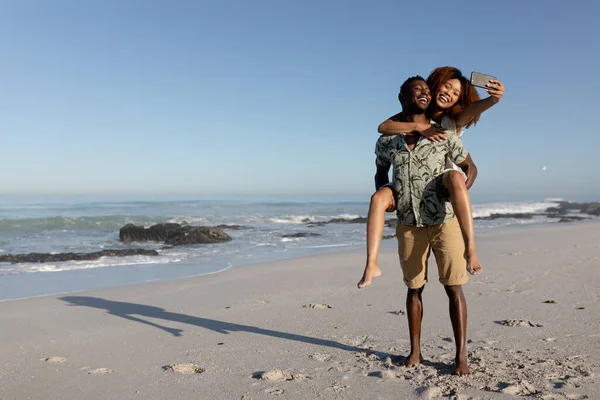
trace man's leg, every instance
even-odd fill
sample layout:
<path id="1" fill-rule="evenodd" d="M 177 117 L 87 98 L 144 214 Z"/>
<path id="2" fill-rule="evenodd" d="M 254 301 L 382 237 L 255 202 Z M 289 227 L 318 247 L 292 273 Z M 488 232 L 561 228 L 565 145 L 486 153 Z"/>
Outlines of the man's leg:
<path id="1" fill-rule="evenodd" d="M 390 187 L 385 186 L 372 195 L 370 203 L 369 212 L 367 222 L 367 257 L 365 269 L 362 277 L 357 286 L 359 289 L 370 285 L 373 278 L 377 277 L 381 275 L 381 270 L 377 263 L 385 222 L 385 214 L 386 210 L 395 209 L 395 201 L 393 192 Z"/>
<path id="2" fill-rule="evenodd" d="M 407 294 L 406 303 L 411 349 L 410 353 L 406 361 L 406 367 L 412 367 L 418 365 L 422 360 L 420 345 L 421 328 L 421 324 L 423 316 L 423 310 L 422 293 L 424 289 L 424 285 L 420 288 L 416 289 L 408 289 Z"/>
<path id="3" fill-rule="evenodd" d="M 467 309 L 462 287 L 469 279 L 466 270 L 466 261 L 463 255 L 465 247 L 457 220 L 454 218 L 446 223 L 428 228 L 430 229 L 431 243 L 438 267 L 439 279 L 444 286 L 449 299 L 449 305 L 450 317 L 454 333 L 456 346 L 456 373 L 461 375 L 470 373 L 467 362 L 466 345 Z"/>
<path id="4" fill-rule="evenodd" d="M 466 345 L 467 307 L 461 285 L 455 285 L 453 286 L 444 286 L 449 299 L 449 309 L 450 317 L 453 329 L 456 346 L 456 350 L 455 361 L 456 365 L 455 374 L 462 375 L 470 374 L 467 361 Z"/>
<path id="5" fill-rule="evenodd" d="M 467 261 L 467 270 L 472 274 L 479 274 L 483 268 L 476 253 L 474 233 L 474 227 L 472 213 L 472 208 L 469 194 L 465 184 L 464 175 L 459 171 L 446 171 L 443 176 L 443 184 L 450 195 L 450 200 L 459 224 L 465 245 L 465 257 Z"/>
<path id="6" fill-rule="evenodd" d="M 406 361 L 406 367 L 412 367 L 418 365 L 422 359 L 420 344 L 421 328 L 421 324 L 423 313 L 422 293 L 427 280 L 427 262 L 430 252 L 430 247 L 427 232 L 427 228 L 401 225 L 399 224 L 396 229 L 400 261 L 403 273 L 404 281 L 408 288 L 406 303 L 411 349 L 410 353 Z"/>

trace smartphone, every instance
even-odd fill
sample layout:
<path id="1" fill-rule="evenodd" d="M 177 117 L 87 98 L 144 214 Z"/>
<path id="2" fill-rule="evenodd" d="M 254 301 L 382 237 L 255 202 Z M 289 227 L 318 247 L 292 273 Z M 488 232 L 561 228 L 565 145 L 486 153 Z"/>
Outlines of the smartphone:
<path id="1" fill-rule="evenodd" d="M 477 87 L 484 88 L 484 89 L 489 87 L 485 86 L 491 81 L 489 80 L 496 80 L 496 77 L 489 75 L 484 74 L 477 72 L 473 72 L 472 71 L 470 80 L 471 84 Z"/>

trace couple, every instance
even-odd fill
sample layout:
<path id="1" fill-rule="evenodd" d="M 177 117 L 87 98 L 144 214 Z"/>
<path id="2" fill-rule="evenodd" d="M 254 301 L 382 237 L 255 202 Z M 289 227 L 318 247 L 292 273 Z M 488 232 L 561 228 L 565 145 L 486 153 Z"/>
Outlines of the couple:
<path id="1" fill-rule="evenodd" d="M 406 302 L 411 347 L 406 366 L 415 366 L 421 362 L 420 341 L 422 311 L 422 293 L 427 279 L 427 260 L 432 249 L 438 265 L 439 280 L 443 284 L 449 299 L 450 313 L 456 344 L 456 374 L 469 374 L 466 353 L 466 332 L 467 310 L 462 285 L 468 281 L 467 270 L 472 274 L 480 273 L 482 268 L 475 251 L 472 214 L 468 190 L 476 178 L 477 170 L 470 156 L 463 146 L 459 137 L 463 127 L 469 127 L 477 122 L 481 113 L 497 103 L 503 95 L 504 88 L 500 81 L 490 81 L 486 90 L 490 96 L 480 101 L 476 90 L 457 68 L 441 67 L 433 71 L 426 81 L 420 76 L 410 77 L 402 86 L 398 97 L 403 111 L 379 125 L 379 132 L 385 134 L 378 140 L 376 148 L 377 164 L 376 185 L 379 189 L 371 199 L 367 228 L 367 264 L 358 288 L 368 286 L 373 278 L 382 274 L 376 262 L 385 220 L 384 212 L 396 209 L 398 218 L 397 234 L 401 267 L 408 290 Z M 393 167 L 393 183 L 389 184 L 388 172 Z"/>

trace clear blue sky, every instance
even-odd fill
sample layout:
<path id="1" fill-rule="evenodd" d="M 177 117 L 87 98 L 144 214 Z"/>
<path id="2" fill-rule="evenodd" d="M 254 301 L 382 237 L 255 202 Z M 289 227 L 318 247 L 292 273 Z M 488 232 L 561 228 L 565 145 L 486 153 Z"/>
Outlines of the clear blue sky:
<path id="1" fill-rule="evenodd" d="M 479 124 L 464 134 L 464 143 L 479 167 L 479 177 L 473 189 L 474 196 L 568 197 L 600 197 L 599 137 L 597 117 L 600 113 L 599 47 L 600 43 L 600 6 L 595 1 L 422 1 L 418 2 L 305 0 L 301 1 L 229 1 L 61 0 L 51 1 L 4 1 L 0 18 L 0 124 L 2 156 L 1 194 L 66 194 L 70 193 L 185 194 L 198 196 L 351 194 L 368 196 L 373 190 L 374 150 L 377 124 L 399 110 L 396 91 L 406 77 L 416 74 L 426 76 L 434 67 L 453 64 L 468 74 L 473 70 L 495 75 L 505 83 L 506 93 L 501 102 L 483 115 Z"/>

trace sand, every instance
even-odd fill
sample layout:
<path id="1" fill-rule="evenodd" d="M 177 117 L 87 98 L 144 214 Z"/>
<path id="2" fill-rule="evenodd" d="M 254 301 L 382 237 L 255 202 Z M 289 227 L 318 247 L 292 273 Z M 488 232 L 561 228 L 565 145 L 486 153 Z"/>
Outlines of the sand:
<path id="1" fill-rule="evenodd" d="M 409 348 L 404 300 L 405 288 L 394 249 L 384 249 L 379 260 L 384 273 L 365 289 L 355 289 L 363 271 L 363 252 L 346 252 L 236 268 L 214 275 L 112 289 L 0 302 L 0 399 L 282 399 L 500 399 L 519 398 L 564 399 L 600 399 L 599 371 L 600 353 L 600 222 L 586 222 L 488 233 L 479 236 L 479 252 L 485 271 L 464 286 L 468 304 L 468 349 L 472 375 L 464 378 L 451 375 L 454 347 L 445 294 L 433 268 L 425 293 L 422 344 L 425 363 L 411 370 L 400 365 Z"/>

